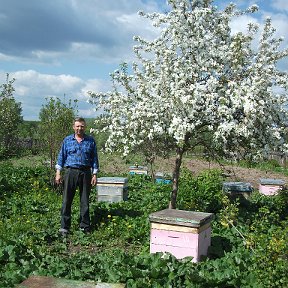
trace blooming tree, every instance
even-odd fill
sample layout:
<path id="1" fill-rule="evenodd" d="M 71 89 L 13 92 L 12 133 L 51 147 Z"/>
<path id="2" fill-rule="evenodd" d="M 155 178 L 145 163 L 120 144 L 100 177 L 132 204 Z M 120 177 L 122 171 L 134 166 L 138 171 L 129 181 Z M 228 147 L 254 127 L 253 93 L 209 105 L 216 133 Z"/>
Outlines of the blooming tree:
<path id="1" fill-rule="evenodd" d="M 209 147 L 223 151 L 226 155 L 235 156 L 240 149 L 259 155 L 275 147 L 284 147 L 283 137 L 286 114 L 285 108 L 287 87 L 287 73 L 281 72 L 277 67 L 277 62 L 288 55 L 288 49 L 281 50 L 282 39 L 275 39 L 271 20 L 267 19 L 262 30 L 254 23 L 247 24 L 247 32 L 232 34 L 229 24 L 234 17 L 257 11 L 257 6 L 253 6 L 244 11 L 237 10 L 235 5 L 231 4 L 221 11 L 214 6 L 211 0 L 168 0 L 172 10 L 167 13 L 139 14 L 153 21 L 153 25 L 160 29 L 159 37 L 151 41 L 136 37 L 137 45 L 133 48 L 138 60 L 132 65 L 133 72 L 128 74 L 128 66 L 124 64 L 112 74 L 113 90 L 106 93 L 96 93 L 90 92 L 91 100 L 97 107 L 103 109 L 108 122 L 105 128 L 110 133 L 106 146 L 112 150 L 120 150 L 125 154 L 145 146 L 149 143 L 159 143 L 163 149 L 173 150 L 176 154 L 173 176 L 173 186 L 169 208 L 176 208 L 176 202 L 181 163 L 184 152 L 199 145 L 206 145 L 209 137 Z M 254 43 L 258 40 L 258 48 Z"/>

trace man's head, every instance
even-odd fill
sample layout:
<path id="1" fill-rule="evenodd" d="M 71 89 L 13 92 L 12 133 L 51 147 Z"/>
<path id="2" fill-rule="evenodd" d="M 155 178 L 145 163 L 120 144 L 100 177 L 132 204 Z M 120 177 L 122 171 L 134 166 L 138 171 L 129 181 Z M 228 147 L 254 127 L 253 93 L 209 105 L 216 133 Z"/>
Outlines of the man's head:
<path id="1" fill-rule="evenodd" d="M 86 122 L 84 118 L 80 117 L 78 117 L 74 119 L 73 125 L 73 129 L 75 133 L 75 135 L 82 137 L 84 134 L 86 126 Z"/>

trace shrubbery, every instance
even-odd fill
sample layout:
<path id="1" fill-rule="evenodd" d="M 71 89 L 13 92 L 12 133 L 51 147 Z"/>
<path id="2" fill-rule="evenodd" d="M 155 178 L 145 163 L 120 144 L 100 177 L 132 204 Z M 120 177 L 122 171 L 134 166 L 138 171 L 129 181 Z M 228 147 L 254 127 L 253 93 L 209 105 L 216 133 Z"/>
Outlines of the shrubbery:
<path id="1" fill-rule="evenodd" d="M 188 171 L 183 171 L 179 189 L 178 208 L 192 210 L 211 212 L 215 213 L 215 218 L 212 222 L 212 241 L 208 257 L 199 263 L 192 263 L 190 257 L 179 261 L 171 255 L 149 254 L 149 239 L 150 235 L 149 214 L 153 212 L 167 208 L 171 191 L 170 185 L 154 184 L 148 176 L 129 176 L 129 201 L 110 204 L 96 202 L 96 193 L 93 193 L 91 201 L 92 231 L 91 235 L 84 235 L 77 229 L 78 201 L 76 196 L 73 212 L 72 232 L 66 241 L 57 234 L 60 218 L 61 195 L 52 189 L 49 178 L 51 173 L 45 168 L 16 168 L 2 162 L 0 168 L 0 283 L 0 287 L 14 287 L 32 274 L 60 277 L 78 280 L 85 280 L 126 283 L 126 287 L 281 287 L 287 287 L 287 257 L 288 253 L 287 234 L 287 202 L 288 198 L 287 191 L 283 191 L 279 196 L 267 197 L 255 192 L 248 202 L 231 201 L 222 192 L 222 178 L 218 171 L 212 170 L 195 177 Z"/>

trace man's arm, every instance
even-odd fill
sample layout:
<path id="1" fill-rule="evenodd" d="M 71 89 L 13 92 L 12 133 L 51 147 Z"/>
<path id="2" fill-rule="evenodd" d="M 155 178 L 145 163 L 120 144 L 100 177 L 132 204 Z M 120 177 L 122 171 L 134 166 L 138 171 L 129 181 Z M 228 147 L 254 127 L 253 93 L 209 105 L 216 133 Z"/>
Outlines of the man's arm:
<path id="1" fill-rule="evenodd" d="M 99 171 L 99 162 L 98 157 L 97 148 L 95 140 L 94 139 L 94 144 L 92 164 L 92 175 L 93 173 L 91 181 L 92 186 L 95 186 L 97 183 L 97 174 Z"/>
<path id="2" fill-rule="evenodd" d="M 99 170 L 99 164 L 98 155 L 96 143 L 94 139 L 93 140 L 94 144 L 92 156 L 91 162 L 92 160 L 92 174 L 95 175 L 99 172 L 100 168 Z"/>
<path id="3" fill-rule="evenodd" d="M 61 171 L 62 170 L 56 169 L 55 181 L 57 185 L 58 184 L 62 183 Z"/>
<path id="4" fill-rule="evenodd" d="M 56 184 L 58 184 L 62 183 L 61 171 L 63 168 L 65 160 L 65 141 L 63 141 L 61 148 L 58 155 L 57 162 L 55 166 L 56 170 L 55 179 Z"/>

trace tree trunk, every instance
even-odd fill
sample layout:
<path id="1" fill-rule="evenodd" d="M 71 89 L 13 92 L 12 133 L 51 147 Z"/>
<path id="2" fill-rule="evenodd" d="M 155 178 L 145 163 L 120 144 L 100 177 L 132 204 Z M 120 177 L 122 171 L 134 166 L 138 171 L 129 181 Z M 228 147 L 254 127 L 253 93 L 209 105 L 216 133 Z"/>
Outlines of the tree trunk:
<path id="1" fill-rule="evenodd" d="M 151 176 L 151 178 L 154 182 L 155 178 L 155 173 L 154 166 L 155 160 L 155 156 L 145 156 L 145 162 L 147 162 L 150 166 Z"/>
<path id="2" fill-rule="evenodd" d="M 171 197 L 169 205 L 169 209 L 176 209 L 177 195 L 179 183 L 180 169 L 182 163 L 182 159 L 184 151 L 185 151 L 184 148 L 178 148 L 177 151 L 176 157 L 174 170 L 173 173 L 173 186 L 171 194 Z"/>

